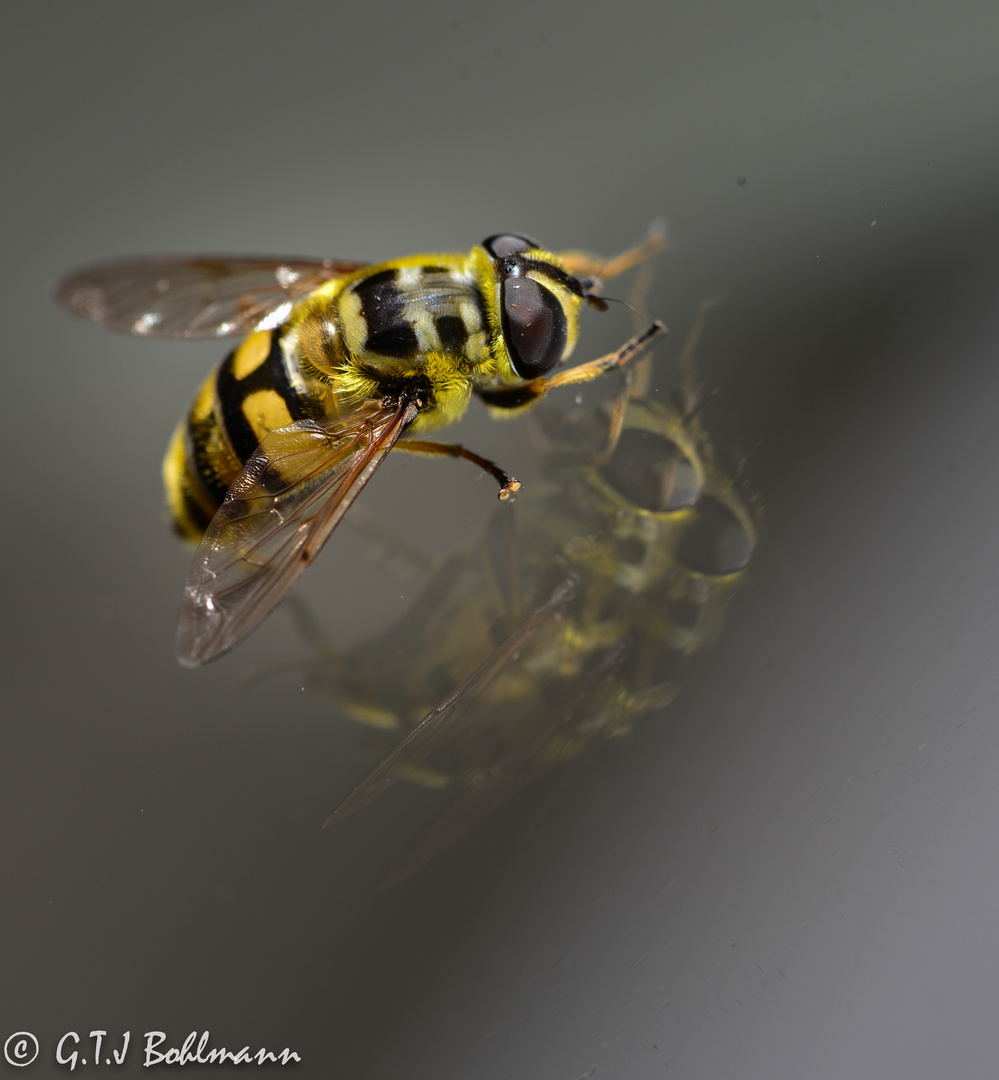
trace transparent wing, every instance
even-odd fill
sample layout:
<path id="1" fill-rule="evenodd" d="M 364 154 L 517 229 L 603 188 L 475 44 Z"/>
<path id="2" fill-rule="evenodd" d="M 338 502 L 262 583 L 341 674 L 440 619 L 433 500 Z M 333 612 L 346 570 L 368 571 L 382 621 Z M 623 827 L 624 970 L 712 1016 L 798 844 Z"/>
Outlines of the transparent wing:
<path id="1" fill-rule="evenodd" d="M 375 399 L 347 418 L 299 421 L 268 434 L 234 482 L 198 548 L 185 589 L 177 632 L 178 659 L 186 666 L 199 666 L 225 653 L 255 629 L 277 605 L 312 560 L 419 409 L 414 403 L 391 403 Z"/>
<path id="2" fill-rule="evenodd" d="M 289 258 L 200 257 L 185 259 L 135 259 L 87 266 L 65 277 L 55 286 L 55 301 L 68 311 L 120 333 L 170 338 L 219 338 L 280 325 L 294 301 L 328 281 L 343 277 L 364 267 L 365 263 Z"/>
<path id="3" fill-rule="evenodd" d="M 578 714 L 586 714 L 613 689 L 615 666 L 620 658 L 620 650 L 612 648 L 597 660 L 579 686 L 545 716 L 540 716 L 523 734 L 492 762 L 488 770 L 479 777 L 414 845 L 383 883 L 383 887 L 390 887 L 408 878 L 461 839 L 525 788 L 546 774 L 559 758 L 556 752 L 566 729 L 570 740 L 579 741 L 581 736 L 573 722 Z M 577 766 L 584 760 L 581 755 L 595 744 L 595 734 L 587 746 L 574 749 L 572 756 Z"/>
<path id="4" fill-rule="evenodd" d="M 539 607 L 479 667 L 429 713 L 360 783 L 340 804 L 327 820 L 325 826 L 334 824 L 367 805 L 376 797 L 392 787 L 408 768 L 421 763 L 435 751 L 455 737 L 466 723 L 480 693 L 541 627 L 555 619 L 564 609 L 574 594 L 574 582 L 569 578 L 556 588 L 547 602 Z"/>

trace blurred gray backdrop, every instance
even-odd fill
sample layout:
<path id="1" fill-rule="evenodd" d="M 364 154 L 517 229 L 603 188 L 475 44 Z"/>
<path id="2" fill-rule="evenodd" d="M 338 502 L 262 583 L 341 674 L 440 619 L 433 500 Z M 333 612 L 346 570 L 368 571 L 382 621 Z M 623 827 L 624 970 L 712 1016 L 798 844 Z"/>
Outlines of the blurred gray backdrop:
<path id="1" fill-rule="evenodd" d="M 5 342 L 2 657 L 0 1040 L 30 1030 L 42 1048 L 28 1075 L 55 1075 L 55 1042 L 67 1032 L 133 1033 L 123 1076 L 141 1072 L 141 1033 L 211 1031 L 211 1045 L 296 1050 L 298 1076 L 359 1078 L 798 1077 L 993 1077 L 999 1044 L 997 624 L 999 511 L 999 8 L 981 2 L 682 2 L 442 4 L 37 2 L 6 7 L 2 40 Z M 171 430 L 221 348 L 114 338 L 53 310 L 46 291 L 58 274 L 90 260 L 137 253 L 249 252 L 382 259 L 423 251 L 463 250 L 494 231 L 527 231 L 552 247 L 620 251 L 662 215 L 670 231 L 648 306 L 672 328 L 657 357 L 660 386 L 700 300 L 721 295 L 698 356 L 703 380 L 718 391 L 704 420 L 766 508 L 764 546 L 720 640 L 670 710 L 595 760 L 555 797 L 540 785 L 420 874 L 386 893 L 376 889 L 431 796 L 399 790 L 334 831 L 318 826 L 370 763 L 352 731 L 297 675 L 304 648 L 281 611 L 237 653 L 205 671 L 181 671 L 173 661 L 173 622 L 189 557 L 165 529 L 158 466 Z M 398 458 L 372 484 L 368 506 L 427 550 L 448 550 L 481 532 L 495 504 L 491 489 L 462 464 Z M 310 597 L 340 645 L 391 621 L 411 600 L 367 558 L 363 538 L 344 529 L 308 577 Z M 521 420 L 497 426 L 474 407 L 455 437 L 529 476 L 531 456 Z M 622 311 L 587 318 L 580 356 L 614 345 L 629 329 Z"/>

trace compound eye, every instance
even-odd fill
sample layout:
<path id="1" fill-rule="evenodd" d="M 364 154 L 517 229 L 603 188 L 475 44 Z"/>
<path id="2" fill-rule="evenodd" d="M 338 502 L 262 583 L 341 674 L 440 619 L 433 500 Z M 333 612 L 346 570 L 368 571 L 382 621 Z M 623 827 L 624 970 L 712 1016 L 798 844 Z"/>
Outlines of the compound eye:
<path id="1" fill-rule="evenodd" d="M 559 302 L 550 291 L 531 277 L 507 278 L 502 285 L 502 328 L 505 341 L 514 371 L 521 379 L 532 379 L 547 373 L 559 363 L 565 350 L 568 333 L 566 318 Z"/>
<path id="2" fill-rule="evenodd" d="M 671 440 L 655 432 L 634 428 L 626 428 L 619 437 L 612 458 L 599 469 L 603 477 L 615 492 L 634 506 L 656 514 L 667 513 L 694 506 L 702 496 L 702 480 L 692 460 Z"/>
<path id="3" fill-rule="evenodd" d="M 482 245 L 493 258 L 500 259 L 519 254 L 529 249 L 536 249 L 538 244 L 528 238 L 511 234 L 497 234 L 487 238 Z"/>

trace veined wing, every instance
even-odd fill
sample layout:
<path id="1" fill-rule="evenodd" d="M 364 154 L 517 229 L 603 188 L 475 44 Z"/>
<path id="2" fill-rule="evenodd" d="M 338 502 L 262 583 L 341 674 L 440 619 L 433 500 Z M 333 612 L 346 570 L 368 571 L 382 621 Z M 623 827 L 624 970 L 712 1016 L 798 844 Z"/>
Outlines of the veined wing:
<path id="1" fill-rule="evenodd" d="M 556 588 L 547 602 L 538 608 L 467 678 L 429 713 L 357 786 L 340 804 L 325 822 L 326 826 L 332 825 L 365 806 L 396 783 L 406 767 L 419 764 L 458 733 L 479 694 L 538 630 L 562 612 L 574 593 L 574 582 L 569 578 Z"/>
<path id="2" fill-rule="evenodd" d="M 391 402 L 372 400 L 347 417 L 299 421 L 269 433 L 234 482 L 199 546 L 184 592 L 177 634 L 178 658 L 186 666 L 199 666 L 225 653 L 254 630 L 282 599 L 320 549 L 366 483 L 420 409 L 412 401 Z"/>
<path id="3" fill-rule="evenodd" d="M 460 796 L 415 844 L 383 883 L 383 887 L 389 887 L 411 876 L 470 832 L 488 816 L 495 812 L 526 787 L 543 776 L 559 759 L 559 747 L 561 740 L 589 742 L 585 749 L 591 749 L 597 737 L 596 730 L 588 741 L 575 721 L 582 717 L 591 717 L 596 708 L 608 705 L 608 693 L 613 697 L 616 666 L 621 657 L 621 648 L 612 647 L 596 658 L 589 672 L 561 703 L 551 709 L 548 715 L 535 717 L 532 724 L 524 727 L 521 733 Z M 577 764 L 581 762 L 584 746 L 571 753 Z"/>
<path id="4" fill-rule="evenodd" d="M 115 331 L 142 336 L 197 339 L 226 337 L 259 329 L 270 329 L 284 321 L 293 302 L 328 281 L 344 277 L 364 267 L 366 263 L 292 258 L 208 257 L 181 259 L 134 259 L 87 266 L 65 277 L 56 285 L 55 300 L 68 311 Z"/>

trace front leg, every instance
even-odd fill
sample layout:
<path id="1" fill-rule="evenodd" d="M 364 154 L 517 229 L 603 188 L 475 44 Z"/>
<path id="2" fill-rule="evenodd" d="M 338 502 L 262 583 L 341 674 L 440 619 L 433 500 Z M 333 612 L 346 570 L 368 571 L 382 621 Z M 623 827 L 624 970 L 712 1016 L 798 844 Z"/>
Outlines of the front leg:
<path id="1" fill-rule="evenodd" d="M 597 359 L 566 370 L 550 378 L 540 377 L 518 386 L 505 386 L 478 388 L 474 391 L 483 402 L 492 408 L 512 410 L 524 408 L 535 403 L 551 390 L 564 385 L 570 385 L 591 381 L 608 371 L 623 367 L 660 334 L 666 331 L 665 325 L 657 319 L 647 330 L 631 339 L 614 352 Z"/>

